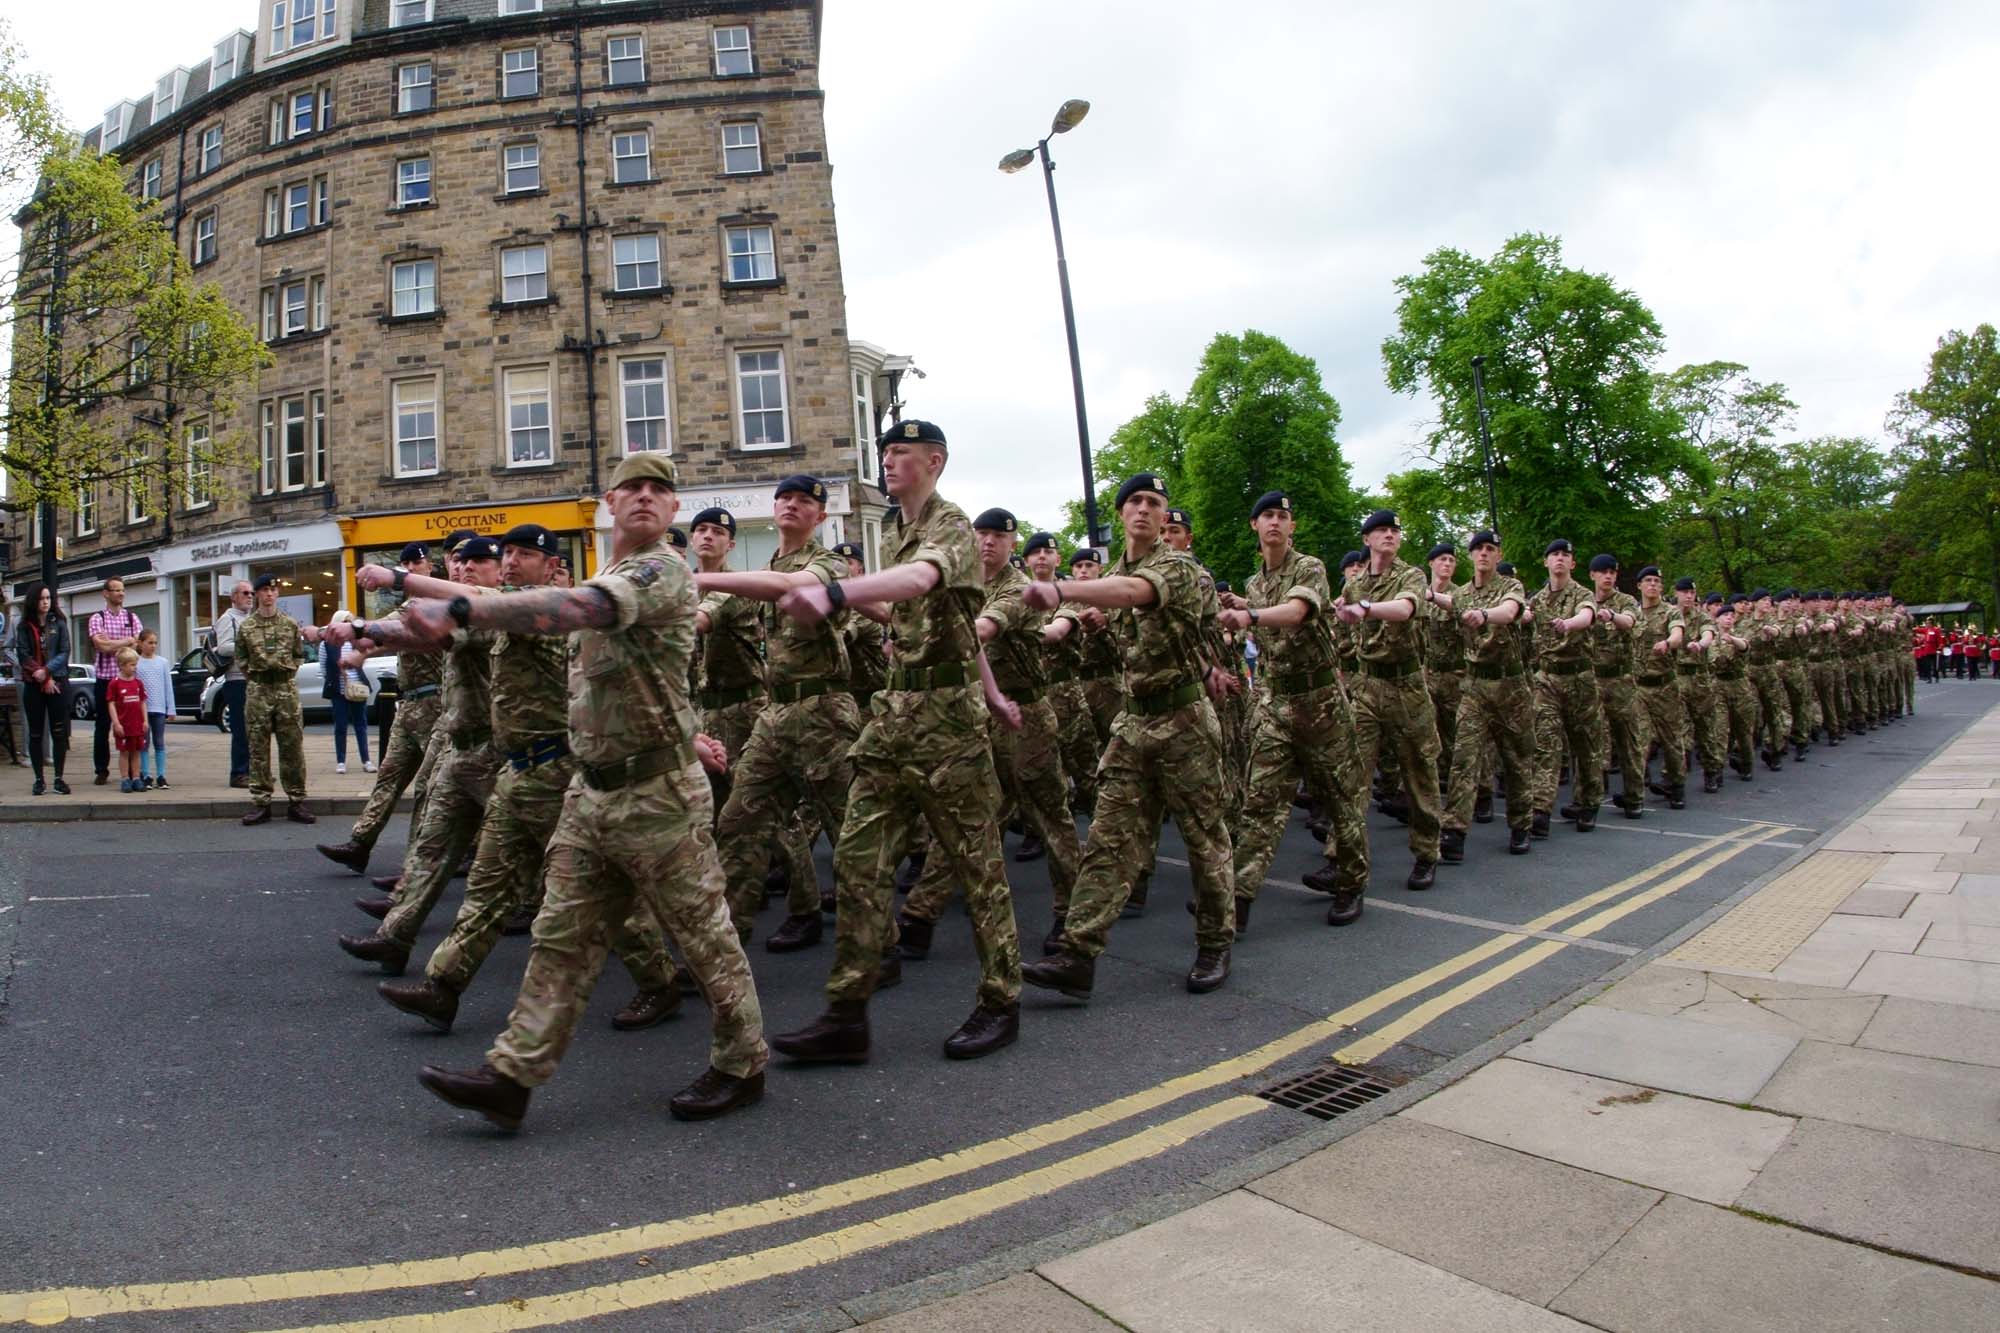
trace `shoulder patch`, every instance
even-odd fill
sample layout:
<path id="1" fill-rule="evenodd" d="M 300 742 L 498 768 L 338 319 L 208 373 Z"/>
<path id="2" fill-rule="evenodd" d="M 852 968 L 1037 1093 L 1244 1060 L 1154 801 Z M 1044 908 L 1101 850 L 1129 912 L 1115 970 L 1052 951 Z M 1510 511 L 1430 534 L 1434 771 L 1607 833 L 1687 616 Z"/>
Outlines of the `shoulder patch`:
<path id="1" fill-rule="evenodd" d="M 664 561 L 657 559 L 648 559 L 623 575 L 635 586 L 643 588 L 650 586 L 661 578 L 666 571 Z"/>

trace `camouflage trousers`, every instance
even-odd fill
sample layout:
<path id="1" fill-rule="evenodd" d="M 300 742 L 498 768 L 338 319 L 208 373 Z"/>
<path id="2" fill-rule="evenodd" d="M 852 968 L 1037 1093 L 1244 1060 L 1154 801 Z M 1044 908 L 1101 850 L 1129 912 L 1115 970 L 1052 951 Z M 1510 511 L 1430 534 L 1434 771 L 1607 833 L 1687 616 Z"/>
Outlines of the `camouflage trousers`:
<path id="1" fill-rule="evenodd" d="M 1725 763 L 1723 717 L 1715 694 L 1713 676 L 1706 670 L 1686 671 L 1676 667 L 1676 674 L 1692 743 L 1704 774 L 1719 774 Z"/>
<path id="2" fill-rule="evenodd" d="M 1803 660 L 1788 659 L 1780 663 L 1779 678 L 1786 697 L 1787 714 L 1790 722 L 1789 740 L 1795 745 L 1806 744 L 1816 723 L 1816 703 L 1807 665 Z"/>
<path id="3" fill-rule="evenodd" d="M 858 708 L 850 691 L 836 689 L 798 701 L 768 704 L 758 715 L 746 746 L 731 761 L 733 785 L 715 825 L 731 912 L 739 933 L 746 939 L 764 900 L 763 878 L 770 838 L 775 830 L 794 843 L 804 844 L 803 810 L 815 819 L 838 851 L 853 777 L 848 751 L 862 730 Z M 808 849 L 805 874 L 793 873 L 787 900 L 787 914 L 801 916 L 819 913 L 819 892 Z"/>
<path id="4" fill-rule="evenodd" d="M 1162 714 L 1120 713 L 1098 770 L 1099 798 L 1065 925 L 1069 950 L 1093 958 L 1104 950 L 1110 930 L 1140 873 L 1151 868 L 1162 809 L 1171 811 L 1187 848 L 1196 898 L 1196 936 L 1199 949 L 1227 949 L 1235 931 L 1233 856 L 1226 818 L 1223 743 L 1220 724 L 1206 696 Z"/>
<path id="5" fill-rule="evenodd" d="M 1021 965 L 1011 891 L 1004 873 L 999 820 L 1002 794 L 989 744 L 980 742 L 944 753 L 924 753 L 891 759 L 871 754 L 856 755 L 842 833 L 835 850 L 837 913 L 834 964 L 825 989 L 832 1003 L 864 1001 L 873 993 L 881 960 L 896 938 L 893 916 L 894 872 L 910 847 L 916 824 L 927 824 L 932 834 L 931 856 L 943 861 L 964 892 L 980 967 L 979 1004 L 998 1008 L 1017 1002 L 1021 983 Z"/>
<path id="6" fill-rule="evenodd" d="M 1746 768 L 1754 764 L 1758 721 L 1758 695 L 1755 687 L 1747 676 L 1716 678 L 1714 682 L 1714 694 L 1719 715 L 1718 724 L 1723 733 L 1723 754 L 1728 763 Z"/>
<path id="7" fill-rule="evenodd" d="M 388 742 L 383 748 L 375 782 L 350 835 L 350 841 L 366 851 L 372 851 L 404 790 L 415 780 L 415 805 L 411 819 L 412 838 L 419 822 L 427 791 L 426 752 L 442 704 L 436 693 L 421 698 L 398 703 Z"/>
<path id="8" fill-rule="evenodd" d="M 1057 717 L 1063 766 L 1066 774 L 1075 786 L 1080 806 L 1087 808 L 1094 799 L 1096 766 L 1101 749 L 1089 700 L 1081 682 L 1071 678 L 1051 686 L 1050 695 Z"/>
<path id="9" fill-rule="evenodd" d="M 1333 823 L 1324 858 L 1334 866 L 1343 890 L 1365 890 L 1369 874 L 1369 851 L 1363 814 L 1368 796 L 1368 777 L 1361 769 L 1351 710 L 1337 682 L 1300 693 L 1275 696 L 1261 709 L 1251 749 L 1245 800 L 1233 826 L 1235 896 L 1253 901 L 1258 895 L 1288 820 L 1296 785 L 1301 781 Z"/>
<path id="10" fill-rule="evenodd" d="M 1238 675 L 1239 688 L 1215 706 L 1224 741 L 1224 777 L 1229 801 L 1227 815 L 1232 820 L 1240 813 L 1247 788 L 1249 757 L 1254 735 L 1251 713 L 1252 698 L 1248 684 Z"/>
<path id="11" fill-rule="evenodd" d="M 1628 806 L 1645 802 L 1646 759 L 1649 735 L 1634 679 L 1628 671 L 1619 675 L 1596 678 L 1601 711 L 1604 719 L 1609 758 L 1615 760 L 1621 775 L 1622 795 Z"/>
<path id="12" fill-rule="evenodd" d="M 282 683 L 273 684 L 252 680 L 245 684 L 245 723 L 250 754 L 249 793 L 255 806 L 269 806 L 274 792 L 270 756 L 271 742 L 275 737 L 282 784 L 289 800 L 300 803 L 307 799 L 306 769 L 303 744 L 303 730 L 297 691 L 292 678 L 288 676 Z"/>
<path id="13" fill-rule="evenodd" d="M 1409 847 L 1418 860 L 1437 861 L 1442 814 L 1437 772 L 1439 741 L 1436 721 L 1422 671 L 1390 679 L 1369 674 L 1364 668 L 1350 679 L 1350 696 L 1355 717 L 1358 758 L 1363 774 L 1371 774 L 1378 762 L 1400 774 L 1408 803 L 1410 819 Z"/>
<path id="14" fill-rule="evenodd" d="M 487 1062 L 506 1077 L 530 1087 L 549 1081 L 563 1056 L 596 983 L 615 924 L 633 918 L 654 920 L 673 938 L 707 1002 L 713 1021 L 709 1064 L 723 1073 L 742 1078 L 761 1070 L 768 1060 L 759 1001 L 746 957 L 730 921 L 713 831 L 712 796 L 701 766 L 691 756 L 683 767 L 614 791 L 598 791 L 575 779 L 568 788 L 547 854 L 545 903 L 535 921 L 528 964 L 507 1028 L 488 1053 Z"/>
<path id="15" fill-rule="evenodd" d="M 1865 663 L 1861 659 L 1850 657 L 1842 661 L 1842 686 L 1845 692 L 1846 714 L 1850 725 L 1869 725 L 1874 719 L 1874 706 L 1871 684 Z"/>
<path id="16" fill-rule="evenodd" d="M 1086 679 L 1080 681 L 1090 712 L 1100 754 L 1109 743 L 1115 723 L 1125 707 L 1125 693 L 1122 675 L 1115 673 Z"/>
<path id="17" fill-rule="evenodd" d="M 478 837 L 502 759 L 489 742 L 463 748 L 448 741 L 434 774 L 422 821 L 404 856 L 403 875 L 396 902 L 378 931 L 408 947 L 413 944 L 457 866 Z"/>
<path id="18" fill-rule="evenodd" d="M 1757 740 L 1760 749 L 1780 751 L 1785 748 L 1793 729 L 1791 714 L 1783 677 L 1782 663 L 1772 663 L 1762 666 L 1753 666 L 1750 670 L 1750 681 L 1757 697 L 1758 709 Z"/>
<path id="19" fill-rule="evenodd" d="M 1602 804 L 1602 779 L 1607 760 L 1606 728 L 1597 683 L 1588 663 L 1578 663 L 1584 670 L 1562 675 L 1545 668 L 1537 672 L 1535 685 L 1536 715 L 1536 766 L 1531 801 L 1535 813 L 1552 813 L 1565 755 L 1573 757 L 1572 798 L 1584 810 L 1594 811 Z"/>
<path id="20" fill-rule="evenodd" d="M 1837 659 L 1827 658 L 1810 664 L 1811 677 L 1822 725 L 1830 737 L 1836 740 L 1844 738 L 1848 716 L 1842 683 L 1841 665 Z"/>
<path id="21" fill-rule="evenodd" d="M 1010 732 L 996 717 L 990 724 L 990 744 L 1004 802 L 1019 810 L 1028 827 L 1044 840 L 1056 916 L 1066 914 L 1083 852 L 1069 808 L 1066 778 L 1059 753 L 1058 725 L 1052 705 L 1044 698 L 1020 704 L 1021 728 Z M 904 911 L 913 918 L 935 922 L 941 918 L 955 884 L 944 858 L 927 861 L 924 873 L 906 899 Z"/>
<path id="22" fill-rule="evenodd" d="M 1662 756 L 1664 785 L 1671 791 L 1684 787 L 1686 779 L 1687 719 L 1685 706 L 1676 681 L 1669 671 L 1664 683 L 1653 685 L 1637 683 L 1637 698 L 1652 740 L 1659 745 Z"/>
<path id="23" fill-rule="evenodd" d="M 1491 783 L 1493 762 L 1488 755 L 1496 757 L 1505 791 L 1509 827 L 1524 830 L 1531 823 L 1535 754 L 1535 702 L 1533 690 L 1524 674 L 1489 680 L 1469 672 L 1462 684 L 1455 730 L 1457 739 L 1444 826 L 1463 833 L 1469 828 L 1479 790 Z"/>
<path id="24" fill-rule="evenodd" d="M 739 703 L 703 710 L 701 731 L 722 743 L 732 771 L 724 774 L 709 773 L 713 803 L 719 817 L 733 789 L 736 768 L 749 743 L 757 719 L 768 706 L 767 696 L 760 692 L 753 698 Z M 790 889 L 787 903 L 811 895 L 817 904 L 817 872 L 810 849 L 818 830 L 817 823 L 800 818 L 772 828 L 767 841 L 768 855 L 784 864 Z M 738 921 L 739 928 L 746 928 L 762 904 L 761 896 Z"/>
<path id="25" fill-rule="evenodd" d="M 1439 739 L 1438 782 L 1441 793 L 1449 788 L 1455 751 L 1458 709 L 1463 690 L 1464 674 L 1458 671 L 1426 672 Z"/>
<path id="26" fill-rule="evenodd" d="M 1903 715 L 1913 715 L 1915 711 L 1915 701 L 1917 674 L 1914 656 L 1904 653 L 1899 659 L 1898 672 L 1900 707 Z"/>

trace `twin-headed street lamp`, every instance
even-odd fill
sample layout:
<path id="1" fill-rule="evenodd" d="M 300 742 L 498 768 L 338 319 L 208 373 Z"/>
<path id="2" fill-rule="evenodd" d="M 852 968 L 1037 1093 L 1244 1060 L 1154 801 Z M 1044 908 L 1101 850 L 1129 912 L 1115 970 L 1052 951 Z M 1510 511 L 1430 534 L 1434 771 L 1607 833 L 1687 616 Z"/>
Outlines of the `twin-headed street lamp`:
<path id="1" fill-rule="evenodd" d="M 1033 149 L 1014 150 L 1001 159 L 999 168 L 1010 175 L 1032 164 L 1038 156 L 1042 164 L 1055 243 L 1058 271 L 1071 368 L 1083 481 L 1085 514 L 1090 544 L 1100 548 L 1106 543 L 1099 527 L 1083 386 L 1073 307 L 1053 178 L 1054 163 L 1048 152 L 1049 139 L 1074 129 L 1087 115 L 1091 104 L 1081 99 L 1065 100 L 1053 119 L 1050 135 L 1039 140 Z"/>

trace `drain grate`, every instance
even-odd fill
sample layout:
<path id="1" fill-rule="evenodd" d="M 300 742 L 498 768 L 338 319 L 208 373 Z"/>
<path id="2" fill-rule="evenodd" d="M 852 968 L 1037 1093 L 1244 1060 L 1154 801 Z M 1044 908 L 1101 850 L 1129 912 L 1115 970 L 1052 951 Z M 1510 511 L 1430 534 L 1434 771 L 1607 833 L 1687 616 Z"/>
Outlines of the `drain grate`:
<path id="1" fill-rule="evenodd" d="M 1322 1120 L 1329 1120 L 1358 1109 L 1394 1090 L 1404 1080 L 1384 1076 L 1364 1067 L 1329 1064 L 1282 1080 L 1256 1093 L 1258 1097 Z"/>

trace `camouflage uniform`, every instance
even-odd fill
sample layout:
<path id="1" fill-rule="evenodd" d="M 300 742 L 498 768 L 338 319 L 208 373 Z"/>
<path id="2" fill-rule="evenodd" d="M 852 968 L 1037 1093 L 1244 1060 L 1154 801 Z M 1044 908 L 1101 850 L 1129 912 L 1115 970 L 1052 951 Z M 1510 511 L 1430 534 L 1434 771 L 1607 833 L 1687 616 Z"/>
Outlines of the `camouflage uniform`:
<path id="1" fill-rule="evenodd" d="M 1892 632 L 1892 650 L 1897 672 L 1899 708 L 1903 715 L 1914 715 L 1917 676 L 1912 637 L 1914 625 L 1908 614 L 1897 610 L 1893 615 Z"/>
<path id="2" fill-rule="evenodd" d="M 1705 777 L 1718 781 L 1724 765 L 1724 718 L 1716 699 L 1712 674 L 1705 654 L 1692 651 L 1704 633 L 1714 630 L 1714 622 L 1705 610 L 1698 606 L 1682 612 L 1685 628 L 1685 646 L 1674 666 L 1692 740 Z"/>
<path id="3" fill-rule="evenodd" d="M 875 693 L 886 684 L 888 669 L 883 626 L 868 617 L 855 613 L 849 615 L 845 636 L 851 690 L 858 708 L 865 714 Z"/>
<path id="4" fill-rule="evenodd" d="M 459 628 L 446 648 L 440 725 L 445 737 L 420 825 L 405 854 L 403 877 L 395 904 L 377 932 L 410 948 L 461 860 L 476 842 L 502 757 L 492 744 L 491 695 L 492 633 Z M 475 589 L 482 596 L 491 590 Z"/>
<path id="5" fill-rule="evenodd" d="M 1686 623 L 1676 603 L 1663 599 L 1649 608 L 1641 604 L 1639 625 L 1631 643 L 1638 701 L 1652 738 L 1662 750 L 1663 783 L 1670 792 L 1682 789 L 1686 782 L 1687 714 L 1676 679 L 1673 650 L 1655 654 L 1653 645 L 1666 641 L 1674 628 L 1679 627 L 1685 632 Z"/>
<path id="6" fill-rule="evenodd" d="M 1757 692 L 1749 678 L 1746 653 L 1726 641 L 1718 626 L 1718 637 L 1708 656 L 1715 700 L 1720 714 L 1718 725 L 1723 734 L 1722 751 L 1726 760 L 1741 771 L 1747 771 L 1754 761 L 1757 721 Z"/>
<path id="7" fill-rule="evenodd" d="M 890 615 L 894 665 L 851 752 L 854 775 L 835 858 L 838 905 L 835 960 L 826 988 L 831 1003 L 863 1002 L 873 993 L 881 960 L 895 938 L 892 911 L 894 873 L 918 821 L 925 822 L 965 894 L 981 970 L 979 1004 L 998 1010 L 1018 1002 L 1021 966 L 1011 894 L 1003 871 L 998 817 L 1002 797 L 988 738 L 988 713 L 980 687 L 975 619 L 985 599 L 971 523 L 961 509 L 933 493 L 917 514 L 901 514 L 891 564 L 927 563 L 936 567 L 940 580 L 923 596 L 894 604 Z"/>
<path id="8" fill-rule="evenodd" d="M 1785 696 L 1786 714 L 1789 720 L 1789 738 L 1794 747 L 1808 744 L 1813 729 L 1815 701 L 1808 661 L 1809 649 L 1808 636 L 1798 633 L 1803 621 L 1794 615 L 1781 615 L 1777 622 L 1781 632 L 1777 645 L 1779 677 Z"/>
<path id="9" fill-rule="evenodd" d="M 1747 618 L 1739 616 L 1739 634 L 1750 639 L 1751 646 L 1748 655 L 1749 680 L 1758 702 L 1756 734 L 1757 748 L 1774 755 L 1786 748 L 1792 727 L 1784 686 L 1782 656 L 1784 648 L 1783 629 L 1774 617 L 1757 614 Z"/>
<path id="10" fill-rule="evenodd" d="M 1841 627 L 1841 617 L 1836 612 L 1828 611 L 1811 616 L 1813 629 L 1808 639 L 1808 654 L 1814 692 L 1822 725 L 1830 739 L 1837 742 L 1845 737 L 1848 718 L 1840 669 L 1840 650 L 1838 637 Z"/>
<path id="11" fill-rule="evenodd" d="M 1078 808 L 1087 810 L 1095 800 L 1095 772 L 1101 749 L 1089 698 L 1080 676 L 1083 631 L 1075 625 L 1066 636 L 1046 648 L 1050 694 L 1057 716 L 1064 771 L 1075 786 Z"/>
<path id="12" fill-rule="evenodd" d="M 1261 680 L 1270 693 L 1268 705 L 1259 710 L 1252 744 L 1245 801 L 1233 828 L 1235 893 L 1240 899 L 1256 899 L 1286 824 L 1295 787 L 1301 779 L 1333 823 L 1325 854 L 1338 873 L 1340 893 L 1364 891 L 1370 870 L 1363 813 L 1368 786 L 1354 738 L 1354 719 L 1337 678 L 1335 648 L 1328 624 L 1333 596 L 1324 563 L 1291 548 L 1275 568 L 1261 562 L 1243 590 L 1247 605 L 1260 611 L 1300 600 L 1310 608 L 1306 621 L 1294 628 L 1254 627 L 1250 632 L 1258 642 Z"/>
<path id="13" fill-rule="evenodd" d="M 390 735 L 382 753 L 376 780 L 349 837 L 366 854 L 373 849 L 404 790 L 415 780 L 415 803 L 411 818 L 411 836 L 420 822 L 428 786 L 427 751 L 440 712 L 443 657 L 440 652 L 408 650 L 397 657 L 398 697 Z"/>
<path id="14" fill-rule="evenodd" d="M 1648 734 L 1633 676 L 1634 639 L 1638 637 L 1641 608 L 1636 598 L 1614 589 L 1609 597 L 1592 600 L 1598 617 L 1589 631 L 1590 652 L 1608 744 L 1608 757 L 1616 759 L 1621 775 L 1623 802 L 1629 810 L 1643 807 Z M 1618 614 L 1630 615 L 1634 620 L 1633 630 L 1619 630 L 1611 617 Z"/>
<path id="15" fill-rule="evenodd" d="M 536 919 L 527 969 L 507 1027 L 487 1055 L 487 1062 L 503 1076 L 530 1088 L 551 1079 L 594 988 L 614 924 L 635 917 L 656 919 L 676 941 L 709 1006 L 713 1022 L 710 1065 L 737 1078 L 760 1072 L 767 1060 L 760 1007 L 746 957 L 731 925 L 714 841 L 711 792 L 691 744 L 697 722 L 686 695 L 687 668 L 695 636 L 696 596 L 690 570 L 664 539 L 639 548 L 584 585 L 606 596 L 616 613 L 612 627 L 576 631 L 568 637 L 568 740 L 576 765 L 546 856 L 546 903 Z"/>
<path id="16" fill-rule="evenodd" d="M 1479 790 L 1491 780 L 1485 752 L 1495 750 L 1506 794 L 1507 818 L 1511 829 L 1527 829 L 1531 822 L 1535 756 L 1535 698 L 1520 657 L 1521 635 L 1514 624 L 1461 627 L 1466 663 L 1455 730 L 1457 739 L 1444 826 L 1462 833 L 1468 829 Z M 1456 613 L 1494 609 L 1510 599 L 1525 610 L 1528 595 L 1517 578 L 1495 574 L 1483 585 L 1475 581 L 1459 587 L 1452 596 Z"/>
<path id="17" fill-rule="evenodd" d="M 861 732 L 860 715 L 851 690 L 845 638 L 847 613 L 838 613 L 810 627 L 768 603 L 760 604 L 765 623 L 767 685 L 771 702 L 758 717 L 741 755 L 732 757 L 733 787 L 716 825 L 732 914 L 744 935 L 763 900 L 764 847 L 771 830 L 786 829 L 797 838 L 804 806 L 839 848 L 853 773 L 847 752 Z M 827 586 L 846 575 L 845 560 L 810 537 L 797 551 L 773 556 L 767 568 L 781 575 L 809 571 Z M 818 915 L 820 907 L 816 877 L 793 875 L 788 893 L 788 916 Z"/>
<path id="18" fill-rule="evenodd" d="M 1425 675 L 1436 719 L 1440 746 L 1438 771 L 1441 792 L 1449 786 L 1453 763 L 1458 709 L 1463 689 L 1465 657 L 1464 637 L 1456 620 L 1456 613 L 1436 603 L 1426 603 L 1418 609 L 1425 622 Z"/>
<path id="19" fill-rule="evenodd" d="M 306 801 L 307 791 L 302 722 L 296 683 L 296 667 L 307 661 L 298 624 L 288 614 L 258 611 L 244 618 L 238 628 L 237 658 L 246 676 L 245 718 L 251 759 L 249 790 L 254 805 L 267 808 L 274 794 L 270 758 L 271 740 L 276 738 L 280 773 L 288 799 L 295 803 Z"/>
<path id="20" fill-rule="evenodd" d="M 1080 624 L 1071 636 L 1078 640 L 1078 673 L 1088 705 L 1099 756 L 1109 742 L 1114 724 L 1125 704 L 1125 683 L 1118 636 L 1110 625 L 1101 631 L 1086 631 Z M 1057 613 L 1075 616 L 1075 608 L 1063 608 Z"/>
<path id="21" fill-rule="evenodd" d="M 1531 799 L 1535 813 L 1552 813 L 1565 755 L 1573 756 L 1572 797 L 1580 809 L 1594 813 L 1601 804 L 1607 745 L 1603 711 L 1593 671 L 1591 629 L 1565 634 L 1552 628 L 1552 621 L 1574 617 L 1582 607 L 1594 606 L 1594 592 L 1572 578 L 1559 589 L 1551 581 L 1529 599 L 1535 618 L 1537 650 L 1536 682 L 1536 774 Z"/>
<path id="22" fill-rule="evenodd" d="M 1228 799 L 1221 727 L 1204 689 L 1203 676 L 1212 662 L 1209 635 L 1214 619 L 1204 619 L 1203 572 L 1195 559 L 1162 543 L 1137 560 L 1128 549 L 1107 575 L 1141 579 L 1154 589 L 1156 600 L 1113 619 L 1123 651 L 1128 699 L 1100 763 L 1098 804 L 1065 926 L 1068 951 L 1084 958 L 1097 957 L 1139 874 L 1151 868 L 1161 809 L 1171 810 L 1187 848 L 1196 896 L 1196 935 L 1199 950 L 1228 950 L 1234 931 L 1232 854 L 1225 813 Z"/>
<path id="23" fill-rule="evenodd" d="M 1410 817 L 1409 845 L 1416 859 L 1434 863 L 1438 858 L 1442 812 L 1437 780 L 1438 730 L 1422 669 L 1422 615 L 1426 604 L 1427 581 L 1421 571 L 1398 559 L 1381 575 L 1364 570 L 1346 584 L 1340 597 L 1347 603 L 1409 600 L 1414 610 L 1411 619 L 1400 622 L 1366 619 L 1350 627 L 1359 667 L 1350 683 L 1362 773 L 1369 774 L 1379 760 L 1388 768 L 1392 757 L 1408 797 Z"/>
<path id="24" fill-rule="evenodd" d="M 1012 566 L 1003 565 L 998 573 L 985 581 L 986 599 L 978 617 L 993 622 L 1000 630 L 985 646 L 997 688 L 1020 707 L 1021 727 L 1012 732 L 995 717 L 988 724 L 995 765 L 1005 800 L 1045 842 L 1056 916 L 1066 914 L 1082 854 L 1073 817 L 1069 813 L 1066 779 L 1059 751 L 1058 725 L 1052 704 L 1046 696 L 1044 656 L 1040 633 L 1047 618 L 1025 604 L 1022 594 L 1031 580 Z M 953 888 L 950 871 L 941 859 L 927 862 L 923 876 L 906 900 L 905 910 L 912 918 L 934 922 L 940 918 Z"/>

